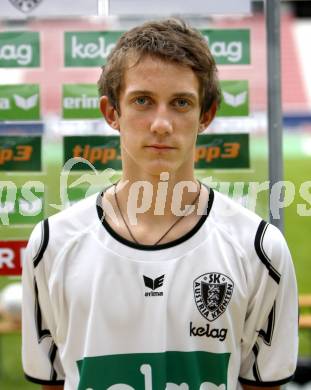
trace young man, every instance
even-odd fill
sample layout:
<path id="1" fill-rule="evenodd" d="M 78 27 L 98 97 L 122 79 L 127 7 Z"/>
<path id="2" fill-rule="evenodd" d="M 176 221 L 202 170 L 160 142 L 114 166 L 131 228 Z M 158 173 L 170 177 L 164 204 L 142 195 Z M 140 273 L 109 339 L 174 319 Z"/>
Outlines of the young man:
<path id="1" fill-rule="evenodd" d="M 291 378 L 295 369 L 297 354 L 297 290 L 292 262 L 285 240 L 279 231 L 252 213 L 199 182 L 194 176 L 194 154 L 197 135 L 207 127 L 214 117 L 220 96 L 215 63 L 202 36 L 178 19 L 147 23 L 124 34 L 111 54 L 99 80 L 101 99 L 100 106 L 106 120 L 120 135 L 123 168 L 121 180 L 103 191 L 46 220 L 35 228 L 30 239 L 23 274 L 24 292 L 23 315 L 23 363 L 26 376 L 46 389 L 85 390 L 130 390 L 134 389 L 175 390 L 237 389 L 241 384 L 246 390 L 261 387 L 276 389 Z"/>

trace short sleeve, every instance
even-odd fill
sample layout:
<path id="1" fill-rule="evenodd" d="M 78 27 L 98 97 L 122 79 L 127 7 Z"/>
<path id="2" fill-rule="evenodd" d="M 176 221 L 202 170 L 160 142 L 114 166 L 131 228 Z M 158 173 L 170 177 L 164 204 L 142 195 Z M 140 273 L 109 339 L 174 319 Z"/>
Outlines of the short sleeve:
<path id="1" fill-rule="evenodd" d="M 35 383 L 46 385 L 59 385 L 64 384 L 64 372 L 59 357 L 58 349 L 53 339 L 48 321 L 52 314 L 50 308 L 50 303 L 47 299 L 47 290 L 43 270 L 44 253 L 48 244 L 49 238 L 49 231 L 48 220 L 46 220 L 36 226 L 32 233 L 27 246 L 23 266 L 22 280 L 23 288 L 22 315 L 22 359 L 23 367 L 26 378 Z"/>
<path id="2" fill-rule="evenodd" d="M 242 354 L 239 380 L 243 384 L 258 386 L 277 386 L 290 381 L 296 369 L 298 350 L 298 297 L 295 273 L 290 253 L 284 237 L 277 228 L 262 221 L 258 228 L 254 244 L 259 271 L 254 278 L 255 289 L 249 302 L 249 308 L 245 323 L 242 344 Z"/>

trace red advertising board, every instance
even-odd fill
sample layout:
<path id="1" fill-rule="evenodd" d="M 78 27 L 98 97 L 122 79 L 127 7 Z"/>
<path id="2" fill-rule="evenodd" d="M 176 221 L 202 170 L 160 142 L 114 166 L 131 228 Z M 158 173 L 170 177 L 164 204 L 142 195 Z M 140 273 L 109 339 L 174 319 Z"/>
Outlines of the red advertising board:
<path id="1" fill-rule="evenodd" d="M 22 271 L 22 263 L 25 249 L 27 245 L 27 241 L 0 241 L 0 275 L 4 276 L 20 275 Z"/>

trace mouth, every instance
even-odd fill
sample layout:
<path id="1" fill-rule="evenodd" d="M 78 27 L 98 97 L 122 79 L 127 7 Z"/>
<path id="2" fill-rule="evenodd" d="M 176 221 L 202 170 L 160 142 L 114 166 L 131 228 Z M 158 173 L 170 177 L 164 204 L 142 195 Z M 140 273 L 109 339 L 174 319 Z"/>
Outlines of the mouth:
<path id="1" fill-rule="evenodd" d="M 176 148 L 173 147 L 168 145 L 162 144 L 154 144 L 150 145 L 147 145 L 146 147 L 151 149 L 158 150 L 172 150 Z"/>

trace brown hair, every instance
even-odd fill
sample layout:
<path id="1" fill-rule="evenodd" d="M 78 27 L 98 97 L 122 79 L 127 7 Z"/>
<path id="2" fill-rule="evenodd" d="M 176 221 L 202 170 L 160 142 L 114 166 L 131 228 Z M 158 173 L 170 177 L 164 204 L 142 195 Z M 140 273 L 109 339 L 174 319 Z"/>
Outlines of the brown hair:
<path id="1" fill-rule="evenodd" d="M 203 35 L 188 25 L 182 19 L 169 19 L 162 21 L 153 21 L 147 22 L 126 32 L 121 36 L 116 45 L 108 56 L 106 65 L 102 67 L 102 72 L 98 83 L 98 87 L 100 96 L 107 96 L 110 102 L 120 114 L 119 97 L 122 89 L 123 75 L 128 65 L 130 59 L 134 58 L 137 64 L 140 60 L 146 56 L 152 56 L 167 61 L 190 67 L 194 72 L 198 78 L 200 86 L 201 108 L 201 113 L 207 112 L 214 101 L 219 106 L 221 99 L 221 94 L 218 79 L 216 65 Z"/>

